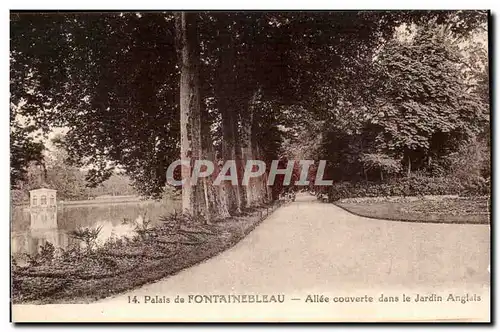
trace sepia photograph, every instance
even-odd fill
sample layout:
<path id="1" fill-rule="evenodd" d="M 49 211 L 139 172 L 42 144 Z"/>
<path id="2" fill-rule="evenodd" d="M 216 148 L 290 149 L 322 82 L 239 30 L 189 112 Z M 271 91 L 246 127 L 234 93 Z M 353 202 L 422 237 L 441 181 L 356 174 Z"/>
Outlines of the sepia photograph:
<path id="1" fill-rule="evenodd" d="M 486 10 L 387 10 L 119 11 L 9 11 L 10 192 L 10 294 L 12 322 L 123 322 L 199 323 L 272 322 L 390 323 L 399 322 L 491 322 L 491 137 L 490 106 L 491 13 Z"/>

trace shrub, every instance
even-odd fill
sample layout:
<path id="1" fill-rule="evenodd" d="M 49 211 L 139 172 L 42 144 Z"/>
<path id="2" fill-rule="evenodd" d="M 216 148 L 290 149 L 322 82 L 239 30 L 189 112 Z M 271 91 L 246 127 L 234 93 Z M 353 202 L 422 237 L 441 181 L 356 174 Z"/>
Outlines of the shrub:
<path id="1" fill-rule="evenodd" d="M 43 246 L 40 246 L 40 251 L 39 256 L 42 261 L 44 261 L 49 262 L 53 260 L 55 256 L 55 249 L 54 245 L 50 242 L 47 241 Z"/>
<path id="2" fill-rule="evenodd" d="M 489 195 L 490 191 L 490 182 L 480 177 L 470 177 L 468 181 L 464 181 L 453 177 L 431 177 L 418 174 L 415 174 L 409 177 L 393 178 L 385 182 L 342 182 L 335 184 L 329 188 L 328 194 L 328 198 L 330 202 L 346 198 L 375 197 L 400 196 L 444 195 L 477 196 Z"/>
<path id="3" fill-rule="evenodd" d="M 485 179 L 479 176 L 474 177 L 469 177 L 467 180 L 463 181 L 463 185 L 464 189 L 463 194 L 465 196 L 483 196 L 490 195 L 491 189 L 491 183 L 489 178 Z"/>
<path id="4" fill-rule="evenodd" d="M 24 254 L 27 260 L 28 266 L 37 266 L 48 263 L 52 262 L 55 257 L 55 247 L 51 242 L 47 241 L 39 249 L 36 253 L 32 255 L 28 253 Z M 12 266 L 16 269 L 18 267 L 17 263 L 14 259 Z"/>
<path id="5" fill-rule="evenodd" d="M 102 229 L 102 226 L 99 226 L 95 228 L 88 227 L 84 227 L 73 230 L 68 233 L 69 236 L 73 238 L 81 241 L 85 243 L 87 251 L 90 252 L 97 246 L 97 239 Z"/>
<path id="6" fill-rule="evenodd" d="M 152 220 L 147 217 L 147 213 L 145 212 L 139 219 L 134 221 L 135 229 L 135 231 L 139 237 L 143 240 L 146 240 L 149 236 L 152 231 L 151 225 L 151 221 Z"/>
<path id="7" fill-rule="evenodd" d="M 371 153 L 369 154 L 362 154 L 359 159 L 365 169 L 369 170 L 376 169 L 384 173 L 389 174 L 397 174 L 401 172 L 402 168 L 401 159 L 397 159 L 385 154 L 379 153 Z"/>

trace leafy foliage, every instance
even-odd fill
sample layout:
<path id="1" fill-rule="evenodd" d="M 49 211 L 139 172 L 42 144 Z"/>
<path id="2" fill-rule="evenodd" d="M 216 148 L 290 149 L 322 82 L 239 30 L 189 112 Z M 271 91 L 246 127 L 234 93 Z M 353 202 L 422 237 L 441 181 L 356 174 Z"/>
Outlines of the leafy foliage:
<path id="1" fill-rule="evenodd" d="M 355 182 L 340 182 L 329 188 L 327 193 L 329 201 L 335 201 L 346 198 L 369 197 L 413 196 L 432 195 L 457 195 L 470 197 L 471 196 L 482 196 L 490 194 L 490 184 L 486 181 L 478 177 L 464 181 L 450 176 L 444 177 L 433 177 L 420 174 L 413 174 L 409 177 L 395 178 L 382 182 L 367 182 L 363 181 Z"/>
<path id="2" fill-rule="evenodd" d="M 333 85 L 328 88 L 329 81 L 320 81 L 318 90 L 323 92 L 316 99 L 317 112 L 312 112 L 315 123 L 310 132 L 298 135 L 302 137 L 316 135 L 316 145 L 309 152 L 309 157 L 329 160 L 328 176 L 335 180 L 383 179 L 383 173 L 399 174 L 404 168 L 408 174 L 416 170 L 434 172 L 434 165 L 444 165 L 444 161 L 464 144 L 476 138 L 489 135 L 489 108 L 485 90 L 489 89 L 483 72 L 487 67 L 487 59 L 484 55 L 485 45 L 475 41 L 485 37 L 484 30 L 486 21 L 476 21 L 471 14 L 470 21 L 461 12 L 448 17 L 446 23 L 437 17 L 429 16 L 427 20 L 404 24 L 395 30 L 394 34 L 367 55 L 356 87 L 352 85 L 355 96 L 348 94 L 342 89 L 335 90 Z M 298 142 L 288 149 L 300 148 L 305 142 Z M 451 172 L 449 165 L 439 175 Z M 462 30 L 456 28 L 455 24 L 468 26 Z"/>
<path id="3" fill-rule="evenodd" d="M 487 120 L 484 116 L 484 105 L 476 94 L 471 93 L 464 82 L 464 77 L 460 70 L 460 51 L 449 32 L 443 27 L 432 24 L 418 28 L 413 39 L 409 42 L 393 41 L 384 47 L 378 56 L 376 63 L 380 85 L 379 95 L 382 96 L 378 113 L 369 121 L 381 129 L 378 138 L 382 148 L 391 151 L 429 149 L 433 135 L 437 133 L 443 133 L 449 136 L 449 140 L 457 140 L 463 137 L 470 137 L 477 134 Z"/>
<path id="4" fill-rule="evenodd" d="M 337 180 L 379 179 L 380 171 L 395 174 L 401 171 L 429 170 L 478 135 L 488 135 L 489 99 L 487 52 L 477 36 L 485 36 L 487 13 L 483 11 L 353 11 L 349 12 L 209 12 L 195 13 L 200 53 L 200 79 L 205 152 L 225 159 L 224 146 L 230 136 L 232 147 L 248 145 L 244 134 L 250 133 L 253 152 L 266 161 L 283 156 L 330 160 L 327 176 Z M 159 197 L 165 189 L 165 174 L 168 164 L 179 157 L 180 130 L 178 84 L 179 80 L 178 56 L 175 49 L 173 12 L 159 13 L 106 13 L 94 15 L 84 13 L 50 14 L 11 13 L 11 104 L 23 106 L 10 111 L 30 119 L 38 129 L 46 132 L 56 125 L 69 128 L 64 144 L 74 165 L 89 168 L 86 179 L 94 187 L 111 177 L 116 166 L 123 169 L 141 193 Z M 41 146 L 25 141 L 32 128 L 20 133 L 16 139 L 23 148 L 13 149 L 13 183 L 22 177 L 29 161 L 37 160 Z"/>
<path id="5" fill-rule="evenodd" d="M 42 143 L 37 141 L 30 135 L 35 129 L 31 126 L 22 126 L 19 121 L 15 119 L 11 109 L 10 130 L 10 166 L 11 184 L 14 188 L 20 183 L 18 182 L 25 180 L 27 175 L 29 166 L 33 163 L 41 165 L 43 161 L 43 154 L 44 147 Z"/>
<path id="6" fill-rule="evenodd" d="M 68 234 L 70 237 L 81 241 L 85 243 L 87 252 L 92 252 L 97 245 L 97 241 L 99 234 L 102 230 L 102 226 L 98 226 L 94 228 L 88 227 L 81 227 L 71 231 Z"/>
<path id="7" fill-rule="evenodd" d="M 45 155 L 38 161 L 32 161 L 26 169 L 23 180 L 18 179 L 15 188 L 12 192 L 13 196 L 12 200 L 14 204 L 22 204 L 29 200 L 28 191 L 42 187 L 47 187 L 57 190 L 58 199 L 65 200 L 84 200 L 93 197 L 104 195 L 135 195 L 137 194 L 131 185 L 129 178 L 125 175 L 116 172 L 103 182 L 94 188 L 89 188 L 88 183 L 85 178 L 87 172 L 77 167 L 71 165 L 68 161 L 68 154 L 61 143 L 54 144 L 54 138 L 51 144 L 51 148 L 46 150 Z M 173 193 L 169 192 L 169 197 L 173 197 Z"/>
<path id="8" fill-rule="evenodd" d="M 11 16 L 12 48 L 11 91 L 14 99 L 25 100 L 26 104 L 21 111 L 23 115 L 34 117 L 41 127 L 60 125 L 70 127 L 65 142 L 72 160 L 76 165 L 92 167 L 86 179 L 95 185 L 111 177 L 113 162 L 121 164 L 136 182 L 137 186 L 147 192 L 156 192 L 164 185 L 166 167 L 176 154 L 178 141 L 176 59 L 172 36 L 173 28 L 168 19 L 168 15 L 146 14 L 141 18 L 133 13 L 120 15 L 119 13 L 98 15 L 76 14 L 30 14 L 22 13 Z M 25 84 L 26 78 L 21 75 L 24 67 L 32 68 L 29 80 L 31 84 Z M 39 108 L 40 103 L 45 103 L 43 108 Z"/>
<path id="9" fill-rule="evenodd" d="M 375 168 L 381 170 L 379 171 L 385 172 L 391 174 L 396 174 L 400 172 L 402 168 L 401 165 L 401 161 L 382 154 L 362 154 L 360 159 L 364 167 L 368 170 Z"/>

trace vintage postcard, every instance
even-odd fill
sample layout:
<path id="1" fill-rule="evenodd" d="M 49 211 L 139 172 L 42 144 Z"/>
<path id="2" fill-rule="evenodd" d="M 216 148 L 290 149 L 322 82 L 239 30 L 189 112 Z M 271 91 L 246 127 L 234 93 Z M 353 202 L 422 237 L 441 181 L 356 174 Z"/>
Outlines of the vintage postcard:
<path id="1" fill-rule="evenodd" d="M 10 11 L 10 176 L 11 320 L 19 322 L 490 322 L 491 153 L 489 63 L 489 12 L 477 10 L 423 11 L 360 11 L 47 11 Z"/>

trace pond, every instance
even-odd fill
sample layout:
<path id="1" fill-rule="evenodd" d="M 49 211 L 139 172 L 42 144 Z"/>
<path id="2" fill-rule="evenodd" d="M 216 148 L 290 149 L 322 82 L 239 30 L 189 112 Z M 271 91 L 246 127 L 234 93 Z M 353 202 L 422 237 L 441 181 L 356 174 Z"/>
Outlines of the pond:
<path id="1" fill-rule="evenodd" d="M 57 248 L 66 248 L 71 245 L 80 242 L 70 237 L 67 233 L 80 227 L 102 227 L 98 240 L 101 244 L 112 236 L 121 237 L 135 234 L 134 227 L 134 221 L 141 221 L 144 217 L 150 219 L 153 224 L 157 223 L 160 217 L 181 209 L 181 202 L 177 200 L 161 201 L 143 201 L 139 201 L 117 203 L 107 202 L 96 202 L 88 201 L 84 204 L 60 204 L 51 210 L 39 211 L 34 211 L 27 207 L 16 206 L 11 208 L 11 253 L 18 260 L 23 261 L 24 254 L 35 254 L 45 242 L 50 242 Z"/>

